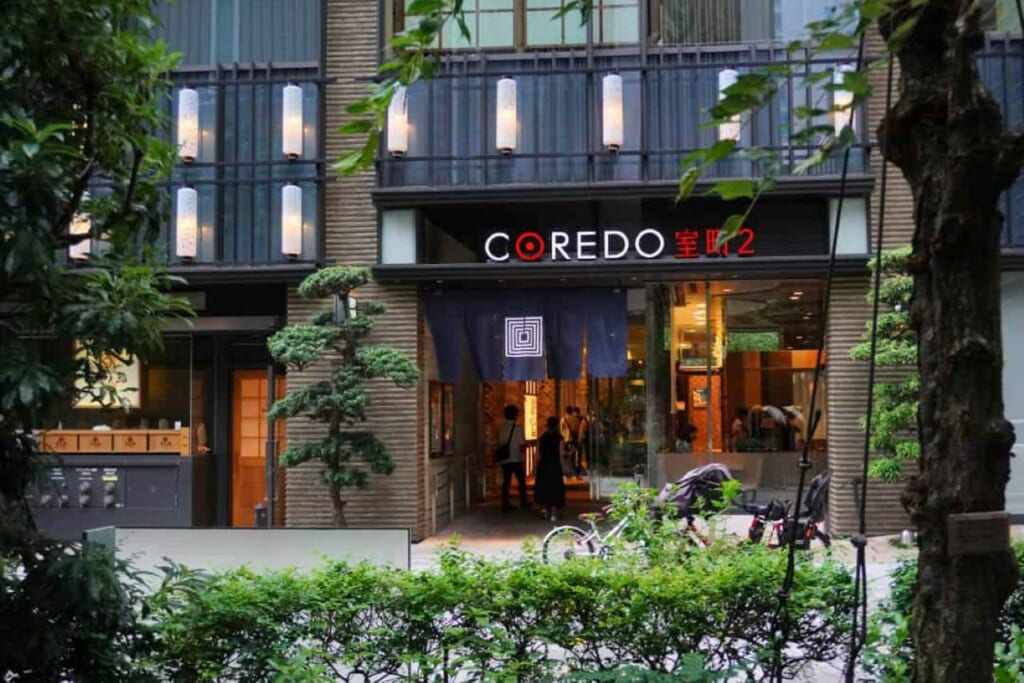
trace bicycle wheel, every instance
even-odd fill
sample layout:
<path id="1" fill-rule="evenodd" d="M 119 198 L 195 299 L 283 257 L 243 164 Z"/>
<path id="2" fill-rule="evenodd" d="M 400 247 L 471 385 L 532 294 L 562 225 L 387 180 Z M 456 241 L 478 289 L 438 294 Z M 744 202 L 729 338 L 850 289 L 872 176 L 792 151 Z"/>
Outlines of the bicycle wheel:
<path id="1" fill-rule="evenodd" d="M 590 533 L 578 527 L 568 526 L 558 526 L 545 536 L 542 546 L 542 557 L 547 564 L 557 564 L 576 557 L 591 557 L 596 556 L 595 549 Z"/>

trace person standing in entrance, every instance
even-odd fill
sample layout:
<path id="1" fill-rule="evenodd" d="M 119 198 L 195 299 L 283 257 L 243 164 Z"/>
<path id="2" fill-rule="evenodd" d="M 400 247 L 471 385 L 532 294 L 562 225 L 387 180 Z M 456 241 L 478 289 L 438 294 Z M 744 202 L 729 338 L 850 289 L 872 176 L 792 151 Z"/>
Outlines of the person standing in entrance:
<path id="1" fill-rule="evenodd" d="M 513 405 L 507 405 L 504 409 L 505 423 L 498 428 L 497 441 L 499 449 L 505 448 L 501 453 L 505 456 L 499 460 L 502 470 L 502 512 L 508 512 L 516 510 L 509 501 L 509 496 L 512 477 L 516 478 L 517 482 L 520 504 L 523 509 L 527 509 L 529 505 L 527 497 L 525 470 L 523 460 L 525 445 L 522 428 L 516 422 L 519 412 L 518 408 Z"/>
<path id="2" fill-rule="evenodd" d="M 568 473 L 572 474 L 576 468 L 576 462 L 578 443 L 578 423 L 575 416 L 575 412 L 573 406 L 568 406 L 563 417 L 559 427 L 562 440 L 564 446 L 563 450 L 566 459 L 565 468 Z"/>
<path id="3" fill-rule="evenodd" d="M 542 517 L 553 521 L 557 519 L 557 514 L 565 507 L 566 493 L 561 457 L 563 442 L 561 438 L 558 417 L 550 416 L 546 423 L 547 430 L 538 441 L 539 459 L 536 472 L 534 498 L 537 505 L 542 507 Z"/>
<path id="4" fill-rule="evenodd" d="M 576 407 L 574 411 L 577 424 L 577 443 L 576 472 L 578 476 L 586 472 L 589 468 L 589 464 L 587 444 L 589 424 L 587 417 L 581 413 L 580 407 Z"/>

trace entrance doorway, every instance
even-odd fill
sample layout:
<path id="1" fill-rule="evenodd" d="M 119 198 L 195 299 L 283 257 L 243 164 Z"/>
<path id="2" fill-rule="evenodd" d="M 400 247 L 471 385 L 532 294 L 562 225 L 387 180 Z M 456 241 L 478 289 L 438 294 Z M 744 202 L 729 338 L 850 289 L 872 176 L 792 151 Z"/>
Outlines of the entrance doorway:
<path id="1" fill-rule="evenodd" d="M 254 511 L 255 506 L 266 501 L 267 470 L 266 465 L 266 447 L 268 436 L 267 407 L 273 398 L 283 396 L 285 392 L 285 378 L 276 378 L 274 397 L 268 395 L 268 372 L 264 369 L 232 370 L 231 495 L 231 524 L 236 527 L 250 527 L 255 525 Z M 282 420 L 275 424 L 275 453 L 280 453 L 285 445 L 284 426 Z M 280 482 L 280 475 L 274 478 Z"/>

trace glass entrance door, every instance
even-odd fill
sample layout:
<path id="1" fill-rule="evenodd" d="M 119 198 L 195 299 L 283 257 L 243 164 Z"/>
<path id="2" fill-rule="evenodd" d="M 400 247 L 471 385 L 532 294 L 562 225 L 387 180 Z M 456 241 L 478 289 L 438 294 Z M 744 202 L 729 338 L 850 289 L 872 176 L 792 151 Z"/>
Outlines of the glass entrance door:
<path id="1" fill-rule="evenodd" d="M 627 293 L 628 326 L 627 355 L 627 373 L 625 377 L 608 378 L 586 377 L 589 426 L 586 446 L 592 499 L 608 499 L 622 483 L 635 480 L 638 475 L 642 476 L 647 460 L 647 376 L 645 302 L 644 289 L 630 289 Z"/>

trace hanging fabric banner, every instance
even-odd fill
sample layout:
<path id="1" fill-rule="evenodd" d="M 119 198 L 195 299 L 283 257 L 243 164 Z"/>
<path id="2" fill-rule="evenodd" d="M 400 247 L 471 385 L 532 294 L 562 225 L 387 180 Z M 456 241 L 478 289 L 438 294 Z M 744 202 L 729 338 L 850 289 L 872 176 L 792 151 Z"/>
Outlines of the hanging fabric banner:
<path id="1" fill-rule="evenodd" d="M 504 379 L 502 370 L 503 364 L 503 316 L 487 301 L 475 300 L 466 302 L 464 308 L 465 312 L 464 327 L 465 333 L 468 337 L 470 351 L 478 379 L 482 381 L 500 381 Z M 450 337 L 457 335 L 459 331 L 458 327 L 453 327 L 449 333 Z"/>
<path id="2" fill-rule="evenodd" d="M 439 379 L 444 382 L 459 382 L 467 340 L 477 379 L 483 381 L 578 380 L 582 377 L 584 338 L 589 346 L 588 374 L 597 377 L 626 377 L 627 308 L 625 290 L 571 288 L 558 290 L 540 289 L 442 291 L 423 293 L 423 310 L 434 341 Z"/>
<path id="3" fill-rule="evenodd" d="M 465 349 L 465 337 L 462 332 L 465 318 L 464 302 L 458 297 L 445 296 L 443 292 L 438 291 L 424 294 L 422 298 L 424 316 L 431 334 L 436 355 L 439 381 L 447 383 L 457 383 L 461 381 L 463 361 Z"/>
<path id="4" fill-rule="evenodd" d="M 628 314 L 625 289 L 605 290 L 593 297 L 586 308 L 587 320 L 588 374 L 593 377 L 625 377 L 627 373 Z"/>
<path id="5" fill-rule="evenodd" d="M 511 290 L 502 293 L 504 297 L 501 308 L 503 316 L 503 375 L 505 380 L 516 381 L 545 380 L 547 376 L 545 327 L 547 322 L 545 314 L 546 291 Z"/>

